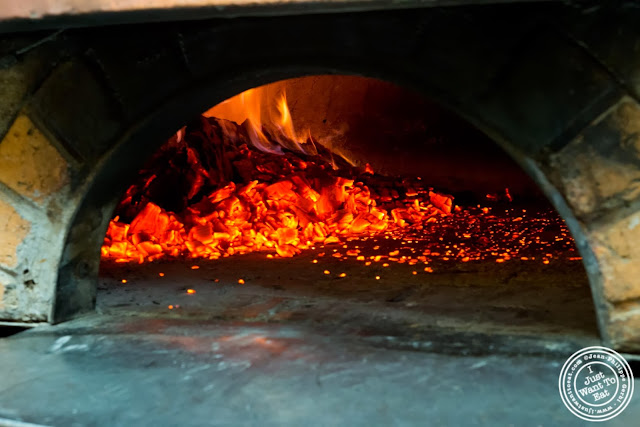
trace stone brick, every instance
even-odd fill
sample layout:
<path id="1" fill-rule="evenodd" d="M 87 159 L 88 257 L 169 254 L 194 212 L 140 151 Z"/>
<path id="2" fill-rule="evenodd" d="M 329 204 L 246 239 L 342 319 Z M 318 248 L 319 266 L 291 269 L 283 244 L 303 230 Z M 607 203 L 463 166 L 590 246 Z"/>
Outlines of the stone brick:
<path id="1" fill-rule="evenodd" d="M 640 303 L 635 302 L 620 305 L 619 307 L 616 307 L 611 315 L 608 325 L 608 332 L 611 342 L 608 344 L 621 351 L 636 352 L 640 352 Z"/>
<path id="2" fill-rule="evenodd" d="M 0 144 L 0 181 L 18 193 L 35 201 L 41 203 L 64 185 L 67 180 L 67 163 L 57 150 L 33 123 L 26 115 L 19 115 Z"/>
<path id="3" fill-rule="evenodd" d="M 42 53 L 41 55 L 28 55 L 24 56 L 19 59 L 9 55 L 0 59 L 11 58 L 15 59 L 15 63 L 6 65 L 0 63 L 0 138 L 3 136 L 13 120 L 24 100 L 28 95 L 44 77 L 49 70 L 48 61 L 52 58 L 49 52 Z M 22 45 L 19 43 L 15 46 L 10 46 L 17 50 Z M 33 39 L 28 41 L 33 44 Z M 6 42 L 9 40 L 4 40 L 1 42 Z"/>
<path id="4" fill-rule="evenodd" d="M 30 223 L 21 217 L 19 213 L 10 205 L 0 199 L 0 264 L 6 267 L 11 268 L 15 267 L 18 263 L 17 248 L 23 241 L 29 232 L 31 227 Z M 3 292 L 0 292 L 0 297 L 2 296 Z"/>
<path id="5" fill-rule="evenodd" d="M 119 101 L 126 117 L 133 118 L 152 110 L 189 81 L 190 76 L 179 47 L 177 35 L 170 30 L 158 32 L 144 31 L 135 27 L 126 27 L 107 37 L 97 37 L 88 54 L 89 60 L 94 61 L 97 67 L 101 68 L 105 79 Z"/>
<path id="6" fill-rule="evenodd" d="M 555 30 L 542 27 L 520 46 L 518 51 L 499 73 L 500 77 L 486 95 L 488 100 L 476 107 L 485 109 L 483 113 L 489 123 L 495 123 L 506 138 L 517 142 L 518 147 L 527 155 L 536 156 L 545 148 L 564 145 L 597 115 L 609 106 L 618 90 L 615 83 L 600 66 L 579 47 L 558 35 Z"/>
<path id="7" fill-rule="evenodd" d="M 0 69 L 0 135 L 4 134 L 14 116 L 16 111 L 26 94 L 29 88 L 28 78 L 24 73 L 21 66 L 15 66 L 8 69 Z"/>
<path id="8" fill-rule="evenodd" d="M 625 97 L 604 115 L 593 123 L 569 144 L 560 151 L 551 157 L 551 166 L 559 175 L 559 185 L 563 190 L 567 200 L 574 209 L 578 217 L 585 217 L 592 214 L 617 209 L 640 197 L 640 106 L 632 99 Z"/>
<path id="9" fill-rule="evenodd" d="M 16 287 L 15 278 L 0 271 L 0 320 L 20 320 L 20 316 L 16 316 L 15 314 L 18 309 L 20 299 L 16 291 Z"/>
<path id="10" fill-rule="evenodd" d="M 102 84 L 98 81 L 87 67 L 77 62 L 69 62 L 58 67 L 34 95 L 30 105 L 31 110 L 37 113 L 40 121 L 53 131 L 62 143 L 69 149 L 86 159 L 95 159 L 107 150 L 120 128 L 120 118 L 121 114 L 115 100 L 109 97 Z"/>
<path id="11" fill-rule="evenodd" d="M 603 285 L 605 298 L 611 302 L 618 302 L 640 297 L 640 212 L 635 213 L 623 219 L 619 220 L 590 233 L 590 239 L 594 253 L 599 260 L 600 268 L 604 281 Z"/>
<path id="12" fill-rule="evenodd" d="M 7 321 L 32 322 L 40 322 L 47 321 L 51 303 L 50 293 L 51 289 L 35 286 L 25 286 L 20 278 L 8 275 L 0 271 L 0 321 Z"/>
<path id="13" fill-rule="evenodd" d="M 627 2 L 627 7 L 598 7 L 598 13 L 586 13 L 579 7 L 566 8 L 564 13 L 553 17 L 558 21 L 558 25 L 566 29 L 574 39 L 580 40 L 581 45 L 597 58 L 629 88 L 634 91 L 636 96 L 640 95 L 640 56 L 638 52 L 640 48 L 640 28 L 637 24 L 640 19 L 640 10 L 631 2 Z M 622 4 L 626 2 L 610 2 L 610 5 Z M 615 21 L 615 27 L 611 26 Z"/>
<path id="14" fill-rule="evenodd" d="M 640 160 L 640 108 L 634 101 L 627 99 L 620 103 L 612 116 L 613 123 L 620 130 L 621 146 L 626 153 L 633 155 L 635 160 Z"/>

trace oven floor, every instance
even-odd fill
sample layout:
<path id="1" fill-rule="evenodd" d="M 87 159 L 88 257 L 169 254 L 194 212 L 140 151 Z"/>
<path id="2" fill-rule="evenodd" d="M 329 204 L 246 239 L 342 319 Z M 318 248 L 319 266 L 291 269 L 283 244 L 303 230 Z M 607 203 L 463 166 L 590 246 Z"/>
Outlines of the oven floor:
<path id="1" fill-rule="evenodd" d="M 128 315 L 195 319 L 304 326 L 324 334 L 357 335 L 360 339 L 380 345 L 398 348 L 417 348 L 467 354 L 501 351 L 534 354 L 573 348 L 577 345 L 597 343 L 598 335 L 593 304 L 586 276 L 580 262 L 557 261 L 550 266 L 517 261 L 501 264 L 491 262 L 430 264 L 434 271 L 428 274 L 417 266 L 398 264 L 383 267 L 381 263 L 365 267 L 363 262 L 330 256 L 332 249 L 323 248 L 286 259 L 268 258 L 263 254 L 256 253 L 210 261 L 169 262 L 138 265 L 111 264 L 102 266 L 97 305 L 98 313 L 113 315 Z"/>
<path id="2" fill-rule="evenodd" d="M 586 425 L 564 408 L 557 391 L 558 373 L 568 354 L 516 355 L 501 354 L 466 356 L 385 348 L 357 337 L 320 334 L 304 326 L 273 324 L 222 323 L 218 321 L 152 317 L 91 315 L 62 325 L 40 327 L 0 340 L 0 425 L 31 425 L 6 422 L 16 420 L 43 425 L 68 426 L 195 426 L 216 425 L 297 426 L 301 425 L 336 426 L 442 425 L 459 426 L 534 425 Z M 637 398 L 623 413 L 606 425 L 635 425 L 640 413 Z"/>
<path id="3" fill-rule="evenodd" d="M 292 259 L 267 259 L 263 253 L 202 262 L 102 266 L 96 313 L 57 326 L 42 326 L 0 340 L 0 426 L 3 418 L 47 425 L 184 425 L 385 425 L 585 425 L 562 405 L 557 390 L 557 375 L 566 358 L 577 349 L 598 343 L 590 294 L 579 263 L 556 264 L 553 269 L 531 268 L 531 263 L 434 265 L 434 273 L 413 274 L 414 267 L 403 265 L 364 267 L 359 263 L 329 257 L 319 258 L 317 250 Z M 640 405 L 630 405 L 611 425 L 632 425 L 640 416 Z"/>

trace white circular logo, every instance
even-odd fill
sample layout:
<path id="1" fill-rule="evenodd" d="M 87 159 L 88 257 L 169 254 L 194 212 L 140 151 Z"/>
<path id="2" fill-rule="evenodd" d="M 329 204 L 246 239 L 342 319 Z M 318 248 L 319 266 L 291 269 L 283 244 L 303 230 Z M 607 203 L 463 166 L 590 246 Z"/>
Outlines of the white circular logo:
<path id="1" fill-rule="evenodd" d="M 621 413 L 627 406 L 632 398 L 634 387 L 634 380 L 633 373 L 627 361 L 619 354 L 613 350 L 606 347 L 594 346 L 581 349 L 572 355 L 563 366 L 559 379 L 559 390 L 563 403 L 576 416 L 584 420 L 598 422 L 610 420 Z"/>

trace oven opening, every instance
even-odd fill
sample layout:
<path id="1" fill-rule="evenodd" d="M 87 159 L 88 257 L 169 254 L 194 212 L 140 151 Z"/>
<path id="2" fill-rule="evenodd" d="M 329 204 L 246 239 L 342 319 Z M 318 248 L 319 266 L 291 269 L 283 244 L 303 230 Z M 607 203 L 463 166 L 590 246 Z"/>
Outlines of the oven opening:
<path id="1" fill-rule="evenodd" d="M 319 75 L 286 80 L 247 90 L 217 105 L 177 130 L 146 163 L 118 202 L 102 246 L 97 308 L 101 313 L 133 313 L 184 319 L 214 320 L 220 324 L 283 326 L 330 335 L 354 335 L 378 345 L 470 354 L 490 351 L 545 352 L 554 341 L 570 345 L 598 342 L 594 305 L 582 259 L 564 222 L 528 176 L 495 142 L 453 113 L 410 90 L 382 81 L 356 76 Z"/>

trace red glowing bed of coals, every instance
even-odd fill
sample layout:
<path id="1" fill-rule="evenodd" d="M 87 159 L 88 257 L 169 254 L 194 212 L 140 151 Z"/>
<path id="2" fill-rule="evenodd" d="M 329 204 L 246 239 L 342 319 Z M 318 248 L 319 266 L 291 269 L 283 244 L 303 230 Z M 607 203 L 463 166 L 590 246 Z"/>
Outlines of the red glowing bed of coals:
<path id="1" fill-rule="evenodd" d="M 538 261 L 547 264 L 553 259 L 580 260 L 563 221 L 551 209 L 533 211 L 509 206 L 511 198 L 507 190 L 503 196 L 488 196 L 487 206 L 460 207 L 454 205 L 452 197 L 435 191 L 416 177 L 400 179 L 376 175 L 370 168 L 358 169 L 311 140 L 297 140 L 262 128 L 259 139 L 250 123 L 237 124 L 224 120 L 202 117 L 198 123 L 182 129 L 159 150 L 140 173 L 137 181 L 128 190 L 116 209 L 116 217 L 110 222 L 102 250 L 103 260 L 144 263 L 160 259 L 217 258 L 260 251 L 268 257 L 291 257 L 307 249 L 317 249 L 327 245 L 337 248 L 329 255 L 354 259 L 366 264 L 395 262 L 421 266 L 420 271 L 432 272 L 432 261 L 470 262 L 484 260 L 503 262 L 514 259 Z"/>

